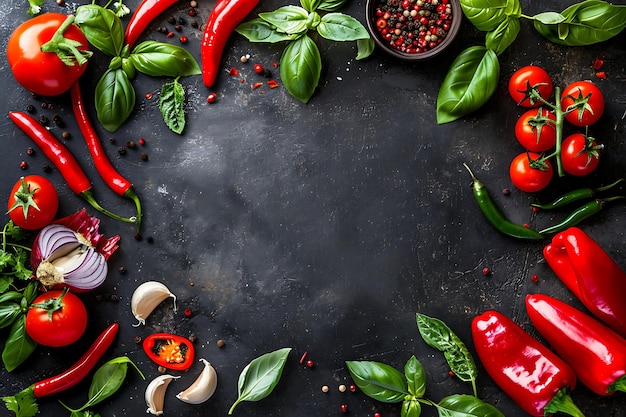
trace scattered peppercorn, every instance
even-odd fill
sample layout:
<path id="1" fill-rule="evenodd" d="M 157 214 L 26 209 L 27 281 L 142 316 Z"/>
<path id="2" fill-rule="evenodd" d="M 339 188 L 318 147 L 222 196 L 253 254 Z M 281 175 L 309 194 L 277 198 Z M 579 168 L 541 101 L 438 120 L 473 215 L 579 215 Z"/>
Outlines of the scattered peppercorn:
<path id="1" fill-rule="evenodd" d="M 142 337 L 140 336 L 135 336 L 134 340 L 136 344 L 140 344 L 142 341 Z"/>
<path id="2" fill-rule="evenodd" d="M 112 137 L 109 139 L 109 141 L 111 144 L 115 144 L 116 143 L 116 139 Z"/>
<path id="3" fill-rule="evenodd" d="M 168 32 L 166 36 L 169 38 L 172 38 L 174 35 L 174 33 L 172 32 Z"/>
<path id="4" fill-rule="evenodd" d="M 306 366 L 309 368 L 313 368 L 314 366 L 314 361 L 312 360 L 307 360 L 306 362 Z"/>
<path id="5" fill-rule="evenodd" d="M 176 24 L 174 27 L 175 30 L 179 32 L 182 30 L 182 26 L 180 24 Z"/>
<path id="6" fill-rule="evenodd" d="M 537 283 L 539 280 L 537 275 L 535 274 L 533 274 L 531 278 L 531 280 L 535 283 Z"/>
<path id="7" fill-rule="evenodd" d="M 46 173 L 50 173 L 52 171 L 52 167 L 49 165 L 47 164 L 43 166 L 43 171 Z"/>
<path id="8" fill-rule="evenodd" d="M 26 107 L 26 111 L 29 113 L 31 113 L 35 112 L 35 107 L 31 104 L 30 104 Z"/>
<path id="9" fill-rule="evenodd" d="M 505 187 L 502 191 L 502 194 L 506 196 L 510 195 L 511 193 L 510 189 L 506 188 Z"/>
<path id="10" fill-rule="evenodd" d="M 47 104 L 46 102 L 42 102 L 41 101 L 40 106 L 42 109 L 46 109 L 47 108 Z"/>
<path id="11" fill-rule="evenodd" d="M 341 385 L 338 386 L 339 393 L 340 392 L 345 392 L 347 388 L 346 385 L 341 384 Z"/>
<path id="12" fill-rule="evenodd" d="M 144 146 L 146 142 L 144 138 L 142 137 L 141 139 L 140 137 L 138 141 L 141 146 Z"/>
<path id="13" fill-rule="evenodd" d="M 349 390 L 352 392 L 356 392 L 357 387 L 355 386 L 357 385 L 352 384 L 349 386 Z"/>
<path id="14" fill-rule="evenodd" d="M 184 310 L 184 314 L 186 317 L 190 317 L 192 314 L 192 309 L 190 308 L 185 308 Z"/>
<path id="15" fill-rule="evenodd" d="M 196 0 L 191 0 L 190 2 L 190 6 L 194 8 L 197 7 L 198 4 Z"/>
<path id="16" fill-rule="evenodd" d="M 195 9 L 194 8 L 190 8 L 187 13 L 190 17 L 193 17 L 197 15 L 197 13 Z M 192 27 L 194 27 L 194 23 L 195 23 L 197 27 L 197 23 L 194 21 L 192 21 Z"/>
<path id="17" fill-rule="evenodd" d="M 330 392 L 329 391 L 329 387 L 326 385 L 325 385 L 321 387 L 321 391 L 324 393 Z"/>
<path id="18" fill-rule="evenodd" d="M 267 78 L 272 78 L 272 72 L 268 69 L 264 69 L 263 72 L 264 77 Z"/>
<path id="19" fill-rule="evenodd" d="M 128 271 L 127 270 L 124 266 L 120 266 L 118 269 L 118 271 L 120 274 L 124 274 Z"/>
<path id="20" fill-rule="evenodd" d="M 197 21 L 193 20 L 191 23 L 191 27 L 194 28 L 198 28 L 199 25 L 198 25 Z"/>
<path id="21" fill-rule="evenodd" d="M 341 404 L 340 409 L 341 412 L 343 413 L 347 413 L 348 411 L 348 405 L 346 404 Z"/>
<path id="22" fill-rule="evenodd" d="M 49 119 L 44 115 L 41 115 L 39 120 L 41 124 L 46 125 L 49 123 Z"/>
<path id="23" fill-rule="evenodd" d="M 65 139 L 70 139 L 71 137 L 70 133 L 67 131 L 63 131 L 62 134 L 62 138 Z"/>
<path id="24" fill-rule="evenodd" d="M 151 236 L 150 236 L 146 238 L 147 243 L 152 244 L 154 242 L 154 238 Z"/>
<path id="25" fill-rule="evenodd" d="M 34 148 L 30 147 L 27 150 L 27 154 L 29 155 L 33 155 L 35 152 Z"/>
<path id="26" fill-rule="evenodd" d="M 167 368 L 166 368 L 163 366 L 159 366 L 157 369 L 157 370 L 159 373 L 163 373 L 167 372 Z"/>
<path id="27" fill-rule="evenodd" d="M 210 93 L 207 98 L 207 103 L 212 104 L 210 103 L 215 103 L 217 100 L 217 94 L 215 93 Z"/>
<path id="28" fill-rule="evenodd" d="M 64 127 L 64 123 L 60 116 L 58 114 L 54 114 L 52 119 L 55 124 L 59 127 Z"/>
<path id="29" fill-rule="evenodd" d="M 28 168 L 28 165 L 26 161 L 21 161 L 19 165 L 20 169 L 24 170 Z"/>
<path id="30" fill-rule="evenodd" d="M 224 340 L 223 339 L 219 339 L 216 343 L 216 344 L 218 348 L 222 348 L 225 347 L 225 343 L 226 344 Z"/>
<path id="31" fill-rule="evenodd" d="M 118 147 L 118 149 L 117 150 L 119 155 L 125 155 L 126 153 L 126 148 L 124 147 Z"/>
<path id="32" fill-rule="evenodd" d="M 179 42 L 184 44 L 188 42 L 188 38 L 184 35 L 179 37 Z"/>
<path id="33" fill-rule="evenodd" d="M 65 1 L 64 3 L 64 0 L 56 0 L 57 5 L 61 5 L 60 6 L 64 5 Z"/>
<path id="34" fill-rule="evenodd" d="M 188 338 L 190 342 L 195 343 L 197 341 L 197 337 L 196 335 L 192 333 L 189 337 L 190 338 Z"/>
<path id="35" fill-rule="evenodd" d="M 172 16 L 168 16 L 167 21 L 167 22 L 171 24 L 175 24 L 176 23 L 176 19 Z"/>
<path id="36" fill-rule="evenodd" d="M 119 301 L 119 297 L 115 294 L 112 294 L 110 297 L 110 301 L 114 302 L 118 302 Z"/>
<path id="37" fill-rule="evenodd" d="M 381 417 L 381 414 L 379 412 L 375 412 L 373 416 L 374 417 Z"/>
<path id="38" fill-rule="evenodd" d="M 450 370 L 449 369 L 448 374 L 451 378 L 452 377 L 455 375 L 454 371 Z"/>
<path id="39" fill-rule="evenodd" d="M 541 210 L 537 207 L 532 207 L 532 211 L 533 213 L 537 213 Z"/>
<path id="40" fill-rule="evenodd" d="M 142 235 L 138 232 L 137 231 L 134 235 L 134 239 L 138 241 L 141 241 L 142 239 Z"/>
<path id="41" fill-rule="evenodd" d="M 146 153 L 142 152 L 141 154 L 140 152 L 140 159 L 144 161 L 147 161 L 148 159 L 148 155 Z"/>
<path id="42" fill-rule="evenodd" d="M 262 74 L 264 71 L 264 69 L 262 65 L 257 63 L 258 64 L 254 64 L 254 71 L 258 74 Z"/>
<path id="43" fill-rule="evenodd" d="M 491 274 L 491 272 L 489 268 L 488 267 L 484 267 L 482 271 L 483 275 L 487 276 Z"/>
<path id="44" fill-rule="evenodd" d="M 127 141 L 126 146 L 127 148 L 134 149 L 136 146 L 135 142 L 131 140 L 129 141 Z"/>

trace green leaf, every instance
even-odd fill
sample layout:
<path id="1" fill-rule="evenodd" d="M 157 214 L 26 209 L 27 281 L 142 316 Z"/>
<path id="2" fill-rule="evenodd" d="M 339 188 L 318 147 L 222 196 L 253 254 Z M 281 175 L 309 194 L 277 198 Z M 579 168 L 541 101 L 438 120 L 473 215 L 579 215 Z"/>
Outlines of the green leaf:
<path id="1" fill-rule="evenodd" d="M 387 403 L 395 403 L 403 401 L 406 395 L 409 395 L 407 379 L 401 372 L 386 364 L 373 361 L 346 361 L 349 372 L 354 382 L 364 394 L 376 400 Z"/>
<path id="2" fill-rule="evenodd" d="M 7 371 L 10 372 L 17 368 L 21 364 L 32 354 L 37 345 L 26 332 L 25 324 L 26 320 L 26 315 L 22 314 L 14 321 L 7 339 L 2 354 L 2 360 Z"/>
<path id="3" fill-rule="evenodd" d="M 440 417 L 504 417 L 504 414 L 500 412 L 497 408 L 490 404 L 489 404 L 474 396 L 468 395 L 456 394 L 443 398 L 437 405 L 437 409 Z"/>
<path id="4" fill-rule="evenodd" d="M 278 32 L 273 25 L 263 19 L 257 18 L 241 24 L 235 28 L 235 31 L 245 37 L 251 42 L 262 42 L 275 43 L 284 41 L 295 40 L 300 34 L 287 34 L 282 32 Z"/>
<path id="5" fill-rule="evenodd" d="M 181 134 L 186 124 L 184 106 L 185 102 L 185 92 L 181 84 L 175 79 L 174 81 L 163 85 L 160 96 L 159 107 L 166 125 L 174 132 L 178 134 Z"/>
<path id="6" fill-rule="evenodd" d="M 451 122 L 460 118 L 482 107 L 495 92 L 499 82 L 500 67 L 496 53 L 486 47 L 474 46 L 463 51 L 453 62 L 440 88 L 437 100 L 437 120 L 439 124 Z"/>
<path id="7" fill-rule="evenodd" d="M 95 105 L 98 119 L 104 128 L 111 132 L 113 132 L 119 128 L 129 116 L 134 108 L 136 98 L 134 89 L 125 72 L 120 68 L 114 70 L 108 69 L 97 83 L 95 90 Z"/>
<path id="8" fill-rule="evenodd" d="M 367 39 L 361 39 L 357 40 L 357 55 L 355 59 L 358 60 L 364 59 L 370 56 L 373 52 L 375 48 L 375 42 L 371 37 Z"/>
<path id="9" fill-rule="evenodd" d="M 175 45 L 153 41 L 144 41 L 135 47 L 128 58 L 136 70 L 150 76 L 167 76 L 172 77 L 196 75 L 202 72 L 197 62 L 187 49 L 182 47 Z"/>
<path id="10" fill-rule="evenodd" d="M 409 393 L 413 396 L 417 398 L 423 397 L 426 391 L 426 374 L 422 365 L 414 355 L 406 362 L 404 370 L 405 376 L 407 380 L 407 385 Z"/>
<path id="11" fill-rule="evenodd" d="M 315 11 L 319 6 L 322 1 L 323 0 L 300 0 L 300 3 L 303 8 L 310 13 Z"/>
<path id="12" fill-rule="evenodd" d="M 533 19 L 547 25 L 562 23 L 565 19 L 565 17 L 559 13 L 555 12 L 544 12 L 533 16 Z"/>
<path id="13" fill-rule="evenodd" d="M 32 386 L 25 389 L 19 393 L 12 396 L 1 397 L 7 409 L 14 412 L 17 417 L 34 417 L 37 413 L 39 409 L 33 390 L 33 386 Z"/>
<path id="14" fill-rule="evenodd" d="M 238 384 L 238 397 L 227 414 L 231 415 L 235 407 L 242 401 L 258 401 L 268 396 L 278 384 L 291 348 L 284 348 L 265 354 L 251 361 L 243 370 L 239 377 Z"/>
<path id="15" fill-rule="evenodd" d="M 41 11 L 41 6 L 43 5 L 44 1 L 45 0 L 29 0 L 29 8 L 27 12 L 29 16 L 34 16 L 40 13 Z"/>
<path id="16" fill-rule="evenodd" d="M 498 55 L 502 54 L 515 40 L 520 31 L 521 26 L 520 23 L 519 18 L 513 17 L 509 17 L 501 23 L 496 29 L 487 33 L 486 38 L 486 42 L 485 44 L 487 48 L 494 51 Z"/>
<path id="17" fill-rule="evenodd" d="M 507 10 L 512 10 L 514 2 L 510 0 L 461 0 L 460 2 L 464 14 L 468 19 L 478 30 L 485 31 L 491 31 L 496 29 L 507 17 Z"/>
<path id="18" fill-rule="evenodd" d="M 307 26 L 308 12 L 302 7 L 291 5 L 287 5 L 270 12 L 259 13 L 260 18 L 275 26 L 277 31 L 289 34 L 300 34 L 307 30 Z"/>
<path id="19" fill-rule="evenodd" d="M 336 11 L 342 7 L 347 3 L 347 0 L 322 0 L 317 9 L 329 12 L 333 12 Z"/>
<path id="20" fill-rule="evenodd" d="M 359 21 L 352 17 L 341 13 L 328 13 L 321 18 L 321 22 L 317 28 L 317 32 L 324 38 L 335 41 L 350 41 L 363 39 L 367 39 L 370 37 L 368 32 L 365 28 Z"/>
<path id="21" fill-rule="evenodd" d="M 5 302 L 0 305 L 0 329 L 7 327 L 13 324 L 18 317 L 21 313 L 21 307 L 18 303 L 12 302 Z"/>
<path id="22" fill-rule="evenodd" d="M 307 103 L 313 94 L 318 84 L 321 73 L 322 66 L 320 53 L 314 41 L 306 35 L 304 35 L 288 45 L 283 52 L 280 62 L 280 73 L 283 84 L 289 93 L 295 98 L 303 103 Z"/>
<path id="23" fill-rule="evenodd" d="M 112 10 L 104 8 L 95 4 L 89 4 L 78 7 L 76 11 L 75 21 L 88 39 L 89 43 L 102 52 L 111 57 L 115 56 L 119 56 L 124 45 L 124 29 L 121 21 Z"/>
<path id="24" fill-rule="evenodd" d="M 410 399 L 403 400 L 400 417 L 419 417 L 421 414 L 421 406 L 418 400 L 414 398 Z"/>

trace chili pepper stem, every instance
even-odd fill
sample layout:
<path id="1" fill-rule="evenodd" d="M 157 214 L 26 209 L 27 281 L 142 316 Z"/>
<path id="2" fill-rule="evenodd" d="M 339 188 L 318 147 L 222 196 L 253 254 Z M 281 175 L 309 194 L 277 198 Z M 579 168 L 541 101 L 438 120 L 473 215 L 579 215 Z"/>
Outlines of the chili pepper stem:
<path id="1" fill-rule="evenodd" d="M 74 15 L 69 15 L 60 27 L 56 31 L 51 40 L 41 46 L 42 52 L 49 52 L 56 53 L 61 61 L 67 65 L 72 66 L 75 64 L 82 65 L 86 63 L 93 53 L 90 51 L 79 50 L 78 47 L 83 45 L 79 42 L 64 37 L 64 33 L 73 23 L 75 19 Z"/>
<path id="2" fill-rule="evenodd" d="M 129 218 L 123 217 L 116 214 L 102 207 L 95 199 L 91 190 L 87 190 L 80 193 L 80 196 L 86 201 L 94 208 L 100 212 L 116 220 L 122 221 L 128 223 L 137 223 L 138 219 L 134 216 Z"/>
<path id="3" fill-rule="evenodd" d="M 133 187 L 132 186 L 124 193 L 124 197 L 131 199 L 135 204 L 137 216 L 136 215 L 137 232 L 139 233 L 140 232 L 142 216 L 141 202 Z"/>

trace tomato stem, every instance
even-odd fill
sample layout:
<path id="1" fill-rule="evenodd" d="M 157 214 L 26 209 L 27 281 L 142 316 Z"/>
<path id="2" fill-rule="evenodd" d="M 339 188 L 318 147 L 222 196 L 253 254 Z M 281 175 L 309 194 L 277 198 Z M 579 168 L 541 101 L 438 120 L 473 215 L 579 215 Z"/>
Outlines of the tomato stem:
<path id="1" fill-rule="evenodd" d="M 85 64 L 92 55 L 91 51 L 77 49 L 83 45 L 78 41 L 67 38 L 64 35 L 65 31 L 72 25 L 75 19 L 74 15 L 69 15 L 57 30 L 51 40 L 41 46 L 41 52 L 47 52 L 56 53 L 60 60 L 66 65 L 71 66 L 78 64 L 79 66 Z"/>
<path id="2" fill-rule="evenodd" d="M 55 312 L 63 309 L 63 299 L 69 290 L 69 288 L 65 287 L 62 292 L 58 297 L 48 299 L 41 303 L 36 303 L 31 305 L 31 307 L 39 308 L 46 311 L 49 321 L 52 322 L 53 320 L 53 315 Z"/>

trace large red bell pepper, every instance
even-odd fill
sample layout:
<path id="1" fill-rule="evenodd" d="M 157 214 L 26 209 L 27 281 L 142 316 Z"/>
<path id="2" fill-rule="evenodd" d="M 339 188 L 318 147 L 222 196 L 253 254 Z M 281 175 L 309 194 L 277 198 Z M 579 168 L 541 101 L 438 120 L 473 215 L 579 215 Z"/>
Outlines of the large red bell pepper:
<path id="1" fill-rule="evenodd" d="M 576 386 L 576 377 L 572 368 L 554 353 L 505 315 L 490 310 L 474 318 L 472 325 L 472 334 L 475 348 L 485 370 L 504 392 L 508 395 L 523 409 L 532 416 L 541 417 L 560 412 L 577 417 L 584 417 L 567 392 Z"/>
<path id="2" fill-rule="evenodd" d="M 626 341 L 618 334 L 597 320 L 568 304 L 549 296 L 536 294 L 526 296 L 526 306 L 528 314 L 533 324 L 560 357 L 564 359 L 574 370 L 579 381 L 599 395 L 610 395 L 617 391 L 626 391 Z"/>
<path id="3" fill-rule="evenodd" d="M 590 312 L 620 334 L 626 338 L 626 304 L 623 299 L 626 292 L 626 274 L 606 252 L 592 239 L 579 228 L 572 227 L 554 236 L 552 243 L 547 245 L 543 251 L 545 259 L 556 274 L 563 282 L 581 301 Z"/>

